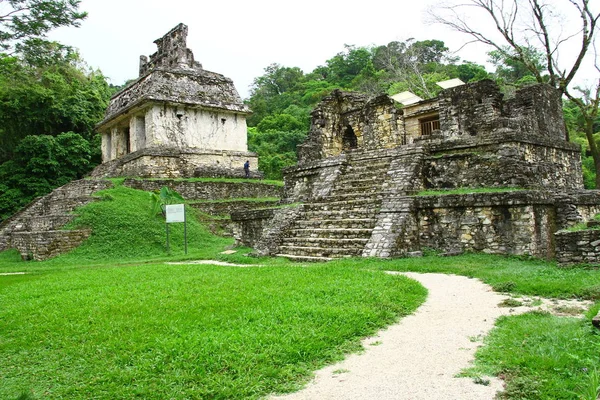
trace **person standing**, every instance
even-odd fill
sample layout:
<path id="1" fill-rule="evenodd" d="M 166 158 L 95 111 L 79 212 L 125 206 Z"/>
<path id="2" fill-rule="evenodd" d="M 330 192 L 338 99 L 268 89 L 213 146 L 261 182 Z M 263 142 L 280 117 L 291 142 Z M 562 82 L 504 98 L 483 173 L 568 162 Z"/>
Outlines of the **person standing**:
<path id="1" fill-rule="evenodd" d="M 248 159 L 244 164 L 244 168 L 245 176 L 246 178 L 250 178 L 250 163 Z"/>

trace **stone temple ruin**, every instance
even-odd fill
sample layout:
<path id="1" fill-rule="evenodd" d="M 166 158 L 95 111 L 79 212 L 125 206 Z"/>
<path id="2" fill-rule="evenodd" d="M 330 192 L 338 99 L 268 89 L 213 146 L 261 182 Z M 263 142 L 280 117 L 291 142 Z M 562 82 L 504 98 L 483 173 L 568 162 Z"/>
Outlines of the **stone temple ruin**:
<path id="1" fill-rule="evenodd" d="M 257 171 L 257 156 L 247 150 L 247 134 L 246 117 L 250 112 L 247 106 L 243 104 L 231 80 L 222 75 L 204 70 L 186 44 L 187 26 L 180 24 L 155 42 L 159 50 L 149 58 L 140 56 L 139 78 L 111 98 L 104 120 L 97 127 L 102 137 L 103 166 L 94 171 L 93 176 L 183 177 L 211 176 L 243 177 L 243 163 L 249 159 L 252 171 Z"/>
<path id="2" fill-rule="evenodd" d="M 593 217 L 600 212 L 600 192 L 583 189 L 579 146 L 567 141 L 560 96 L 548 85 L 534 85 L 519 91 L 507 100 L 493 81 L 483 81 L 444 90 L 436 99 L 419 101 L 400 108 L 388 95 L 371 98 L 361 94 L 335 91 L 313 111 L 311 130 L 305 143 L 299 146 L 299 164 L 284 171 L 285 183 L 282 196 L 279 186 L 250 182 L 196 182 L 172 179 L 182 177 L 243 177 L 242 164 L 248 159 L 254 172 L 257 167 L 257 156 L 247 151 L 245 116 L 249 113 L 229 78 L 203 69 L 186 46 L 187 26 L 180 24 L 156 42 L 159 50 L 149 58 L 141 57 L 139 78 L 112 98 L 104 119 L 97 127 L 102 136 L 103 163 L 92 172 L 91 179 L 72 182 L 35 201 L 0 225 L 0 251 L 17 247 L 23 258 L 41 260 L 70 251 L 93 233 L 88 229 L 63 230 L 81 204 L 102 200 L 93 194 L 114 184 L 105 177 L 162 178 L 153 180 L 125 179 L 124 186 L 153 191 L 163 186 L 172 187 L 206 213 L 231 213 L 237 243 L 254 247 L 259 254 L 280 255 L 299 260 L 323 260 L 352 256 L 375 257 L 417 256 L 426 248 L 452 255 L 467 251 L 522 255 L 558 260 L 559 264 L 600 264 L 600 229 L 564 230 L 577 225 L 596 223 Z M 274 197 L 283 197 L 284 207 L 273 207 Z M 463 194 L 447 192 L 452 189 L 467 189 Z"/>
<path id="3" fill-rule="evenodd" d="M 385 95 L 373 99 L 361 94 L 335 91 L 313 111 L 311 131 L 305 143 L 299 147 L 299 165 L 285 170 L 285 201 L 290 207 L 274 210 L 258 210 L 232 216 L 236 224 L 236 237 L 239 243 L 255 247 L 260 254 L 277 254 L 300 260 L 323 260 L 345 256 L 386 257 L 419 255 L 426 248 L 452 255 L 467 251 L 503 254 L 529 255 L 549 259 L 557 257 L 565 264 L 600 261 L 600 237 L 595 233 L 583 240 L 578 232 L 557 232 L 593 217 L 600 209 L 600 193 L 583 189 L 579 146 L 568 142 L 559 94 L 548 85 L 535 85 L 519 90 L 513 98 L 506 100 L 494 82 L 488 80 L 444 90 L 436 99 L 421 101 L 399 109 L 391 98 Z M 480 189 L 467 194 L 445 194 L 448 189 Z"/>
<path id="4" fill-rule="evenodd" d="M 191 206 L 205 213 L 208 225 L 216 231 L 230 231 L 228 220 L 222 216 L 230 211 L 272 205 L 274 198 L 282 197 L 280 186 L 254 181 L 239 182 L 229 181 L 177 181 L 171 178 L 192 177 L 244 177 L 243 165 L 246 160 L 250 161 L 252 178 L 258 178 L 256 155 L 247 151 L 247 132 L 245 118 L 250 112 L 242 102 L 231 80 L 219 74 L 204 70 L 186 46 L 187 26 L 180 24 L 156 42 L 159 50 L 149 58 L 141 57 L 139 78 L 112 97 L 104 119 L 97 127 L 102 136 L 102 153 L 104 162 L 93 171 L 90 178 L 72 182 L 33 202 L 0 224 L 0 251 L 12 248 L 18 249 L 23 259 L 44 260 L 72 250 L 93 234 L 89 228 L 64 230 L 65 225 L 75 218 L 77 208 L 91 202 L 103 200 L 94 193 L 114 186 L 114 182 L 102 178 L 119 177 L 138 178 L 142 177 L 163 178 L 150 180 L 126 179 L 123 185 L 138 189 L 153 191 L 165 186 L 171 187 L 192 202 Z"/>

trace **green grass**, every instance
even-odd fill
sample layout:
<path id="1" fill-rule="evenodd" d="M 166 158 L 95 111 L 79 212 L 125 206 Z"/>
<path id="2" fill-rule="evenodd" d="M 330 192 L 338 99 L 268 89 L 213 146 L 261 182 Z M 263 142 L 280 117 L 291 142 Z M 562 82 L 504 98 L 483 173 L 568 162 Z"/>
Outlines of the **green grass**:
<path id="1" fill-rule="evenodd" d="M 521 191 L 526 189 L 518 188 L 514 188 L 507 187 L 503 188 L 465 188 L 443 189 L 424 190 L 417 193 L 417 196 L 427 196 L 444 195 L 448 195 L 482 193 L 497 193 L 508 192 Z"/>
<path id="2" fill-rule="evenodd" d="M 510 399 L 574 399 L 597 400 L 600 388 L 600 382 L 597 368 L 600 363 L 600 336 L 589 320 L 582 320 L 575 318 L 556 317 L 546 313 L 532 312 L 520 316 L 502 317 L 497 321 L 496 327 L 484 341 L 485 346 L 477 351 L 475 366 L 465 373 L 470 376 L 497 375 L 504 377 L 507 383 L 506 389 L 501 398 Z"/>
<path id="3" fill-rule="evenodd" d="M 285 392 L 295 389 L 309 378 L 312 371 L 325 364 L 342 358 L 345 353 L 359 350 L 361 338 L 413 311 L 424 299 L 426 291 L 414 281 L 377 272 L 328 266 L 308 268 L 240 268 L 187 265 L 148 264 L 118 268 L 104 267 L 57 271 L 2 287 L 0 291 L 0 356 L 2 363 L 0 370 L 0 399 L 16 399 L 21 393 L 33 393 L 35 399 L 108 399 L 125 398 L 164 399 L 237 399 L 258 398 L 272 392 Z"/>
<path id="4" fill-rule="evenodd" d="M 333 265 L 371 269 L 402 271 L 429 272 L 454 274 L 477 278 L 490 285 L 500 292 L 509 292 L 515 294 L 539 296 L 555 298 L 576 298 L 596 300 L 600 300 L 600 270 L 591 268 L 558 268 L 555 263 L 537 259 L 528 259 L 516 257 L 491 255 L 474 253 L 451 257 L 428 256 L 419 258 L 394 259 L 388 260 L 361 258 L 332 261 Z"/>
<path id="5" fill-rule="evenodd" d="M 413 281 L 380 273 L 385 270 L 447 273 L 479 278 L 498 290 L 516 294 L 563 298 L 600 299 L 600 273 L 599 269 L 563 268 L 542 260 L 474 254 L 451 257 L 430 256 L 404 259 L 343 259 L 324 264 L 301 266 L 280 258 L 254 258 L 246 256 L 252 249 L 240 248 L 232 255 L 219 254 L 233 245 L 233 240 L 214 236 L 195 218 L 197 210 L 188 210 L 189 255 L 183 254 L 183 225 L 172 224 L 171 252 L 166 251 L 163 219 L 149 215 L 149 194 L 121 186 L 99 193 L 104 200 L 83 207 L 72 226 L 93 227 L 93 236 L 75 251 L 47 262 L 23 262 L 16 251 L 0 252 L 0 272 L 27 271 L 28 275 L 0 276 L 0 398 L 14 399 L 29 394 L 32 399 L 79 398 L 258 398 L 272 392 L 295 390 L 317 368 L 359 348 L 359 339 L 411 312 L 424 299 L 424 289 Z M 540 314 L 503 318 L 477 356 L 477 364 L 469 373 L 478 378 L 483 372 L 505 375 L 510 381 L 507 398 L 590 398 L 600 378 L 592 366 L 598 364 L 598 336 L 586 322 Z M 246 269 L 200 265 L 166 265 L 162 262 L 190 259 L 209 259 L 266 266 Z M 590 312 L 600 309 L 600 302 Z"/>

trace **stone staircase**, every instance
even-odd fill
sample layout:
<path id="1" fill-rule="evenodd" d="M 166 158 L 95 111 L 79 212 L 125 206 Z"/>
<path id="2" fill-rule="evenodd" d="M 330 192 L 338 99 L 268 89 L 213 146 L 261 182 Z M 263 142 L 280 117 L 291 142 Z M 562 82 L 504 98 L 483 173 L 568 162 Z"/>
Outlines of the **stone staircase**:
<path id="1" fill-rule="evenodd" d="M 277 255 L 300 261 L 325 261 L 335 258 L 360 256 L 369 240 L 381 206 L 383 186 L 387 179 L 387 173 L 392 161 L 392 153 L 375 152 L 354 152 L 349 154 L 345 168 L 335 183 L 331 193 L 325 198 L 315 200 L 301 206 L 300 214 L 284 236 Z"/>
<path id="2" fill-rule="evenodd" d="M 96 200 L 91 194 L 97 191 L 112 187 L 112 182 L 105 180 L 79 180 L 71 182 L 32 202 L 22 210 L 0 224 L 0 251 L 15 248 L 19 251 L 23 259 L 43 260 L 54 257 L 71 250 L 79 245 L 91 234 L 91 230 L 61 230 L 62 227 L 74 219 L 76 215 L 72 212 L 78 207 Z"/>

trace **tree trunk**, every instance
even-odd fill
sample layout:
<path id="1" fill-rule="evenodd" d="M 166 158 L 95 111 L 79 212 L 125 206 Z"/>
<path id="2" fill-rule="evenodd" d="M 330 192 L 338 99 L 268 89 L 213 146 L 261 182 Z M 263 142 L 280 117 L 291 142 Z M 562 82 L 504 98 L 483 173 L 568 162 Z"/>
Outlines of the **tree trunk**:
<path id="1" fill-rule="evenodd" d="M 595 179 L 595 183 L 596 189 L 600 189 L 600 150 L 596 144 L 594 136 L 593 128 L 594 120 L 586 117 L 585 126 L 585 131 L 586 137 L 588 141 L 590 152 L 592 156 L 594 163 L 594 167 L 596 175 Z"/>

